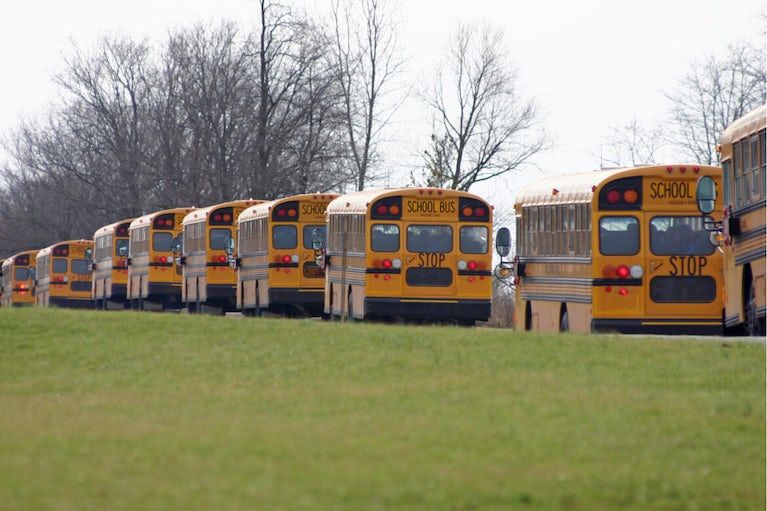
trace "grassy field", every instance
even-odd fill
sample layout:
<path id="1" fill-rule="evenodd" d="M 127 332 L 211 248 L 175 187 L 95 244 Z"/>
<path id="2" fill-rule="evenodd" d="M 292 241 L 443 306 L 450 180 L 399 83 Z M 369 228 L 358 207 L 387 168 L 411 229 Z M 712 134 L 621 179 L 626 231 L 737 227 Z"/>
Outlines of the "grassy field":
<path id="1" fill-rule="evenodd" d="M 4 510 L 190 510 L 194 509 L 327 510 L 429 509 L 442 510 L 533 509 L 634 510 L 763 510 L 765 501 L 765 345 L 593 336 L 527 335 L 500 330 L 323 323 L 318 321 L 239 319 L 175 315 L 0 309 L 0 508 Z"/>

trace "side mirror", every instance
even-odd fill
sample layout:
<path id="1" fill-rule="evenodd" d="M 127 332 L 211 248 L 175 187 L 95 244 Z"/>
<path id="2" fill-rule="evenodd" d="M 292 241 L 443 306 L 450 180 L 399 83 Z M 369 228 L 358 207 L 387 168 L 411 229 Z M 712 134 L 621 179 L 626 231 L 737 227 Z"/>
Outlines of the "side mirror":
<path id="1" fill-rule="evenodd" d="M 315 251 L 322 250 L 325 245 L 325 231 L 322 229 L 314 229 L 312 232 L 312 242 L 311 240 L 312 247 Z"/>
<path id="2" fill-rule="evenodd" d="M 30 278 L 30 280 L 35 281 L 36 281 L 36 269 L 34 268 L 30 268 L 29 272 Z"/>
<path id="3" fill-rule="evenodd" d="M 181 240 L 179 237 L 175 237 L 171 242 L 171 251 L 175 254 L 179 254 L 181 251 Z"/>
<path id="4" fill-rule="evenodd" d="M 710 214 L 714 209 L 717 196 L 716 184 L 711 176 L 702 176 L 697 180 L 696 197 L 697 206 L 700 212 L 705 215 Z"/>
<path id="5" fill-rule="evenodd" d="M 91 248 L 86 248 L 85 251 L 85 259 L 88 260 L 92 260 L 93 253 L 93 249 Z"/>
<path id="6" fill-rule="evenodd" d="M 121 257 L 126 257 L 128 253 L 128 247 L 123 245 L 123 246 L 118 247 L 118 255 Z"/>
<path id="7" fill-rule="evenodd" d="M 511 248 L 511 238 L 509 229 L 505 227 L 498 229 L 496 236 L 496 251 L 502 258 L 508 256 L 510 252 Z"/>
<path id="8" fill-rule="evenodd" d="M 325 254 L 324 250 L 320 250 L 318 254 L 316 255 L 315 260 L 315 264 L 320 268 L 324 270 L 329 266 L 330 262 L 330 256 Z"/>
<path id="9" fill-rule="evenodd" d="M 229 236 L 228 235 L 225 241 L 225 251 L 230 258 L 234 253 L 235 249 L 235 241 L 233 237 Z"/>

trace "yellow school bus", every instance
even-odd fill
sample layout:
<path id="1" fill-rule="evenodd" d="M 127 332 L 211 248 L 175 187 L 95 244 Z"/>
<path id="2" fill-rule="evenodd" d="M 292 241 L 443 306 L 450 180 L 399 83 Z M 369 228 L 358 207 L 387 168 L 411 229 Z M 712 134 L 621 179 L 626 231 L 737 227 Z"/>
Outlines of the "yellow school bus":
<path id="1" fill-rule="evenodd" d="M 695 197 L 696 180 L 704 174 L 721 183 L 720 167 L 677 164 L 603 170 L 545 178 L 519 191 L 515 203 L 517 252 L 513 270 L 516 284 L 515 321 L 517 328 L 540 331 L 612 331 L 626 333 L 698 334 L 721 334 L 722 328 L 723 293 L 722 270 L 723 258 L 697 209 Z"/>
<path id="2" fill-rule="evenodd" d="M 36 265 L 36 256 L 39 250 L 30 250 L 18 253 L 6 259 L 2 265 L 2 305 L 5 306 L 17 306 L 34 304 L 33 284 Z"/>
<path id="3" fill-rule="evenodd" d="M 250 199 L 233 201 L 195 210 L 183 218 L 183 239 L 182 256 L 179 262 L 182 267 L 183 281 L 181 298 L 190 312 L 201 312 L 203 308 L 223 313 L 229 311 L 235 310 L 237 277 L 235 269 L 230 265 L 226 249 L 231 240 L 236 240 L 236 222 L 241 213 L 247 208 L 264 201 Z"/>
<path id="4" fill-rule="evenodd" d="M 767 259 L 767 243 L 765 222 L 766 208 L 765 188 L 767 184 L 766 166 L 767 148 L 765 137 L 767 122 L 767 107 L 762 106 L 732 123 L 721 136 L 720 154 L 723 171 L 723 190 L 724 218 L 723 222 L 726 296 L 725 309 L 725 325 L 729 330 L 742 331 L 750 335 L 764 335 L 766 303 L 765 296 L 765 263 Z"/>
<path id="5" fill-rule="evenodd" d="M 181 289 L 182 273 L 181 266 L 174 264 L 175 257 L 180 256 L 182 225 L 183 218 L 195 208 L 186 207 L 162 210 L 138 218 L 132 221 L 129 228 L 128 284 L 126 292 L 131 308 L 138 310 L 159 310 L 179 308 L 181 304 Z"/>
<path id="6" fill-rule="evenodd" d="M 94 254 L 92 284 L 92 298 L 96 309 L 124 309 L 127 304 L 127 294 L 128 268 L 127 261 L 128 257 L 129 231 L 130 224 L 134 219 L 130 218 L 110 224 L 100 228 L 94 234 Z"/>
<path id="7" fill-rule="evenodd" d="M 324 240 L 325 230 L 325 213 L 328 203 L 338 196 L 334 194 L 303 194 L 263 203 L 248 208 L 238 217 L 238 265 L 237 306 L 246 315 L 260 315 L 263 310 L 288 315 L 320 315 L 322 311 L 325 272 L 316 264 L 316 253 L 312 244 L 313 240 L 320 242 Z"/>
<path id="8" fill-rule="evenodd" d="M 35 302 L 37 306 L 46 307 L 52 305 L 60 307 L 79 308 L 88 308 L 92 307 L 91 296 L 91 266 L 93 246 L 93 240 L 71 240 L 57 243 L 39 251 L 36 256 L 35 291 Z"/>
<path id="9" fill-rule="evenodd" d="M 390 318 L 437 321 L 454 321 L 467 326 L 490 317 L 492 284 L 492 263 L 491 246 L 492 207 L 478 196 L 465 192 L 431 188 L 404 188 L 400 189 L 363 191 L 341 196 L 329 204 L 327 212 L 328 230 L 327 248 L 324 258 L 327 273 L 324 302 L 324 312 L 331 315 L 357 319 L 370 318 Z"/>

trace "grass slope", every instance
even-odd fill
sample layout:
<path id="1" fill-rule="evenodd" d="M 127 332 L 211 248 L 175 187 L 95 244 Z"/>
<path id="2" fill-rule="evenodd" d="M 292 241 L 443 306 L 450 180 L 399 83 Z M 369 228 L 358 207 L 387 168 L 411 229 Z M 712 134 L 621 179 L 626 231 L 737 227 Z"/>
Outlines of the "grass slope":
<path id="1" fill-rule="evenodd" d="M 3 510 L 242 509 L 287 510 L 320 509 L 432 509 L 436 510 L 553 509 L 615 510 L 620 509 L 765 509 L 765 347 L 757 345 L 592 336 L 529 335 L 502 330 L 325 323 L 316 321 L 240 319 L 175 315 L 0 309 L 0 506 Z"/>

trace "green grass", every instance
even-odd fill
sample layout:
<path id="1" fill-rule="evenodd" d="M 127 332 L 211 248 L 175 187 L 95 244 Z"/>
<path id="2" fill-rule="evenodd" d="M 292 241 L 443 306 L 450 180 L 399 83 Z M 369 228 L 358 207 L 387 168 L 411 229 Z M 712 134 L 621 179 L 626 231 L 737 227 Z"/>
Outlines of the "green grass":
<path id="1" fill-rule="evenodd" d="M 648 510 L 763 510 L 765 501 L 765 345 L 591 336 L 528 335 L 501 330 L 324 323 L 317 321 L 240 319 L 177 315 L 0 309 L 0 509 L 5 510 L 164 510 L 168 509 L 351 510 L 406 509 L 462 510 L 519 509 Z"/>

